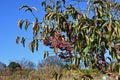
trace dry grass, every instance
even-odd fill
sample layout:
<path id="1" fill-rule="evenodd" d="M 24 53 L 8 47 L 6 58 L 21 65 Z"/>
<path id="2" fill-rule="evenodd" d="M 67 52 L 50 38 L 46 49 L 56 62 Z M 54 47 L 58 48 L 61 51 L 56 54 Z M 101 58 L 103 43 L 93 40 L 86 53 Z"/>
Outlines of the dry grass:
<path id="1" fill-rule="evenodd" d="M 87 73 L 82 73 L 82 71 L 80 70 L 72 70 L 66 71 L 62 73 L 61 79 L 59 79 L 60 75 L 59 73 L 61 72 L 59 70 L 55 70 L 58 71 L 58 75 L 57 78 L 53 77 L 53 75 L 52 71 L 47 71 L 47 69 L 45 70 L 33 71 L 29 72 L 28 76 L 24 74 L 21 75 L 16 73 L 17 74 L 15 74 L 8 76 L 0 76 L 0 80 L 81 80 L 81 77 L 85 74 Z M 107 75 L 103 74 L 98 73 L 98 75 L 96 72 L 96 75 L 91 72 L 91 74 L 93 77 L 94 78 L 90 80 L 102 80 L 102 77 Z M 114 78 L 116 77 L 113 77 L 107 76 L 107 80 L 118 80 Z"/>

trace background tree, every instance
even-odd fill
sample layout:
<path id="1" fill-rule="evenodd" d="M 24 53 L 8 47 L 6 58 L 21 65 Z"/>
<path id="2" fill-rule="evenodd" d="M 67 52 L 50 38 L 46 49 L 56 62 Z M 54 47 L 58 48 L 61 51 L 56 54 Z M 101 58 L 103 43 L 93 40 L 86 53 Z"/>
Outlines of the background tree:
<path id="1" fill-rule="evenodd" d="M 65 0 L 55 0 L 57 1 L 50 0 L 46 0 L 42 2 L 42 6 L 44 7 L 45 15 L 42 22 L 40 22 L 38 18 L 34 16 L 33 11 L 34 10 L 36 10 L 36 8 L 27 6 L 25 5 L 21 6 L 20 9 L 24 8 L 32 13 L 36 20 L 36 21 L 32 23 L 27 20 L 20 20 L 18 21 L 18 25 L 22 30 L 23 26 L 22 26 L 24 22 L 25 26 L 26 31 L 30 25 L 31 24 L 32 24 L 33 36 L 33 40 L 30 42 L 29 47 L 32 52 L 34 52 L 34 50 L 38 50 L 38 45 L 39 41 L 43 41 L 44 45 L 48 46 L 53 49 L 54 49 L 55 54 L 64 59 L 69 58 L 71 59 L 71 63 L 75 63 L 79 68 L 80 62 L 82 60 L 85 66 L 86 67 L 90 66 L 90 65 L 98 67 L 99 69 L 103 68 L 104 71 L 107 66 L 107 64 L 105 60 L 105 56 L 106 50 L 109 50 L 109 54 L 111 55 L 112 59 L 117 59 L 118 55 L 119 56 L 116 52 L 115 46 L 119 44 L 120 34 L 120 20 L 119 15 L 115 16 L 119 11 L 118 6 L 119 8 L 119 3 L 109 0 L 88 0 L 87 10 L 86 13 L 83 12 L 77 9 L 74 5 L 70 4 L 66 5 L 66 4 Z M 16 41 L 18 44 L 20 40 L 24 47 L 25 45 L 26 38 L 22 37 L 23 38 L 17 37 Z M 109 56 L 108 59 L 110 59 Z"/>
<path id="2" fill-rule="evenodd" d="M 38 67 L 38 71 L 40 75 L 39 75 L 41 79 L 53 79 L 54 78 L 56 80 L 60 80 L 60 79 L 65 71 L 62 70 L 66 70 L 64 68 L 63 60 L 62 60 L 57 56 L 49 56 L 43 60 L 40 62 L 39 61 Z M 44 74 L 44 75 L 43 76 L 43 74 Z"/>
<path id="3" fill-rule="evenodd" d="M 10 68 L 11 73 L 15 73 L 14 72 L 21 69 L 21 67 L 19 63 L 15 62 L 10 62 L 8 66 L 9 70 Z"/>
<path id="4" fill-rule="evenodd" d="M 2 62 L 0 62 L 0 70 L 1 70 L 7 67 L 6 64 L 5 64 Z"/>
<path id="5" fill-rule="evenodd" d="M 20 64 L 20 65 L 22 69 L 31 70 L 35 70 L 36 66 L 32 61 L 27 60 L 23 59 L 23 60 L 17 62 Z"/>
<path id="6" fill-rule="evenodd" d="M 6 64 L 5 64 L 2 62 L 0 62 L 0 75 L 3 75 L 5 72 L 6 67 L 7 68 Z"/>

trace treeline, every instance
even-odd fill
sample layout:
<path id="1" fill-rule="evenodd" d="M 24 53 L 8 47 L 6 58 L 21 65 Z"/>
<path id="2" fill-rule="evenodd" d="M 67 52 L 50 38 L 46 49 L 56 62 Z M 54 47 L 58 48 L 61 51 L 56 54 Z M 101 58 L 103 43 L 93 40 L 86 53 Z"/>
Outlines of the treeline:
<path id="1" fill-rule="evenodd" d="M 54 75 L 52 74 L 58 73 L 63 66 L 62 60 L 58 57 L 54 56 L 51 56 L 41 61 L 36 65 L 31 61 L 27 60 L 15 61 L 8 62 L 10 63 L 8 65 L 4 64 L 6 63 L 0 62 L 0 80 L 45 80 L 55 77 L 51 75 Z"/>
<path id="2" fill-rule="evenodd" d="M 78 66 L 69 62 L 71 61 L 66 59 L 67 60 L 62 59 L 57 56 L 50 56 L 48 57 L 43 60 L 42 60 L 36 65 L 31 61 L 27 60 L 13 61 L 11 61 L 8 65 L 4 64 L 6 63 L 0 62 L 0 80 L 80 80 L 82 79 L 89 80 L 87 79 L 92 80 L 97 80 L 94 78 L 98 77 L 96 78 L 99 80 L 98 78 L 102 79 L 101 76 L 103 75 L 103 72 L 97 68 L 97 67 L 93 66 L 95 67 L 93 68 L 89 66 L 89 68 L 81 69 L 80 67 L 76 67 Z M 118 66 L 116 62 L 110 62 L 112 63 L 108 64 L 107 68 L 104 72 L 107 71 L 109 72 L 105 73 L 104 74 L 107 74 L 114 77 L 118 72 L 117 69 L 118 71 Z M 114 79 L 110 79 L 108 80 L 112 80 Z"/>
<path id="3" fill-rule="evenodd" d="M 19 80 L 23 78 L 27 78 L 27 76 L 28 76 L 30 72 L 35 70 L 35 64 L 31 61 L 26 60 L 22 60 L 20 61 L 11 61 L 8 65 L 4 64 L 6 63 L 0 62 L 0 80 Z"/>

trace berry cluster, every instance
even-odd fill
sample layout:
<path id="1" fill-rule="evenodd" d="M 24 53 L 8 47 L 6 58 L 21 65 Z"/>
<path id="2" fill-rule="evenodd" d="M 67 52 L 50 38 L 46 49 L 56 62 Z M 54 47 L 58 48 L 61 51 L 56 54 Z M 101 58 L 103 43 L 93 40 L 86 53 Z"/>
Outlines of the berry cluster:
<path id="1" fill-rule="evenodd" d="M 57 32 L 53 35 L 55 36 L 46 37 L 43 42 L 45 44 L 43 45 L 50 46 L 52 48 L 57 47 L 59 50 L 60 48 L 60 50 L 65 52 L 65 53 L 64 55 L 62 51 L 60 54 L 59 55 L 59 57 L 63 58 L 67 58 L 70 57 L 71 53 L 72 49 L 73 51 L 72 43 L 71 43 L 66 40 L 65 39 L 65 35 L 63 35 L 59 32 Z M 68 53 L 69 56 L 67 56 Z"/>

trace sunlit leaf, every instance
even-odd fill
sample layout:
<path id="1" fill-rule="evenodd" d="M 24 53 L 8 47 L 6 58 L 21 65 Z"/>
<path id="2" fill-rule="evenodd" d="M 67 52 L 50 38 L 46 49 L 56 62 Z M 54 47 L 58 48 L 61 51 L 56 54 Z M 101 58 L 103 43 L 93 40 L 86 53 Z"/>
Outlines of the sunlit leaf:
<path id="1" fill-rule="evenodd" d="M 39 10 L 35 7 L 30 8 L 37 12 Z"/>
<path id="2" fill-rule="evenodd" d="M 109 25 L 107 24 L 110 22 L 105 22 L 102 26 L 103 28 Z"/>
<path id="3" fill-rule="evenodd" d="M 37 28 L 38 26 L 38 23 L 34 22 L 33 21 L 33 25 L 32 28 L 34 32 Z"/>
<path id="4" fill-rule="evenodd" d="M 23 8 L 29 7 L 26 5 L 22 5 L 22 7 L 21 5 L 19 9 L 21 10 Z"/>
<path id="5" fill-rule="evenodd" d="M 88 28 L 88 26 L 84 26 L 80 29 L 82 30 Z"/>
<path id="6" fill-rule="evenodd" d="M 88 36 L 86 35 L 85 34 L 86 41 L 88 46 L 90 46 L 90 40 Z"/>
<path id="7" fill-rule="evenodd" d="M 89 49 L 89 47 L 87 47 L 82 51 L 86 54 L 85 55 L 88 53 Z"/>
<path id="8" fill-rule="evenodd" d="M 117 59 L 119 60 L 120 59 L 120 55 L 117 55 Z"/>
<path id="9" fill-rule="evenodd" d="M 112 62 L 111 65 L 111 69 L 112 71 L 117 67 L 115 65 L 117 64 L 114 62 Z"/>
<path id="10" fill-rule="evenodd" d="M 33 41 L 29 44 L 29 48 L 33 53 L 34 51 L 35 45 L 35 41 Z"/>
<path id="11" fill-rule="evenodd" d="M 108 27 L 108 31 L 110 32 L 112 28 L 111 29 L 112 25 L 112 18 L 111 20 L 112 16 L 110 13 L 109 18 L 110 16 L 110 21 Z"/>
<path id="12" fill-rule="evenodd" d="M 57 56 L 58 53 L 58 48 L 56 47 L 54 47 L 54 51 Z"/>
<path id="13" fill-rule="evenodd" d="M 20 10 L 24 8 L 25 8 L 25 11 L 29 11 L 32 12 L 32 10 L 29 6 L 25 5 L 21 5 L 23 6 L 20 6 L 19 10 L 20 8 Z"/>

